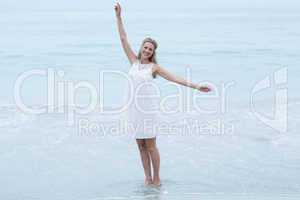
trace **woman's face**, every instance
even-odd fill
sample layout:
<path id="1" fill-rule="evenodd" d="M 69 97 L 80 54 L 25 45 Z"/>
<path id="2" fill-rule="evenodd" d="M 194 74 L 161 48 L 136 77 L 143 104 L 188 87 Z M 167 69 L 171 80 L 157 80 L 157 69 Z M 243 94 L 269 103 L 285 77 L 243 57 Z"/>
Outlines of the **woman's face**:
<path id="1" fill-rule="evenodd" d="M 142 59 L 147 59 L 151 58 L 152 54 L 153 56 L 154 50 L 154 45 L 150 42 L 145 42 L 143 46 L 142 45 L 141 55 Z"/>

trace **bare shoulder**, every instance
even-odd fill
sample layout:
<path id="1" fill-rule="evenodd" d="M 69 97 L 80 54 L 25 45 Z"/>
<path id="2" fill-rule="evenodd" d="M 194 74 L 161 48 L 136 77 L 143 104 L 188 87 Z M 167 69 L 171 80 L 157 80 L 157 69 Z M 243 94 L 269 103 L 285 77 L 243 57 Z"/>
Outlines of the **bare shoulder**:
<path id="1" fill-rule="evenodd" d="M 136 64 L 134 63 L 138 62 L 138 58 L 136 57 L 132 57 L 134 58 L 129 59 L 131 65 Z"/>
<path id="2" fill-rule="evenodd" d="M 159 73 L 166 71 L 161 65 L 155 63 L 153 66 L 152 71 L 153 72 L 157 74 L 161 74 Z"/>
<path id="3" fill-rule="evenodd" d="M 158 74 L 161 67 L 156 63 L 153 63 L 152 72 L 153 76 L 154 75 Z"/>
<path id="4" fill-rule="evenodd" d="M 152 69 L 153 72 L 157 72 L 162 69 L 162 67 L 156 63 L 154 63 Z"/>

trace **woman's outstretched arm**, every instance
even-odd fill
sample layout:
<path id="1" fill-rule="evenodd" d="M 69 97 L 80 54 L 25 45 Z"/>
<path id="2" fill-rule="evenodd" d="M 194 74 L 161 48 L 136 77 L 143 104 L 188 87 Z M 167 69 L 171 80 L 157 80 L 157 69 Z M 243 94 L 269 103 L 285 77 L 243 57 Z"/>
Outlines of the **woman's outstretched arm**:
<path id="1" fill-rule="evenodd" d="M 174 75 L 167 71 L 167 70 L 156 64 L 156 66 L 155 64 L 152 70 L 152 73 L 159 75 L 167 80 L 180 84 L 185 86 L 190 87 L 194 89 L 197 89 L 203 92 L 207 92 L 211 91 L 211 88 L 207 86 L 203 86 L 196 84 L 195 84 L 184 79 L 180 77 Z"/>
<path id="2" fill-rule="evenodd" d="M 123 49 L 129 60 L 131 64 L 135 62 L 137 60 L 137 56 L 135 54 L 132 50 L 128 41 L 127 37 L 123 24 L 121 14 L 121 7 L 119 3 L 116 3 L 115 8 L 115 13 L 116 13 L 118 29 Z"/>

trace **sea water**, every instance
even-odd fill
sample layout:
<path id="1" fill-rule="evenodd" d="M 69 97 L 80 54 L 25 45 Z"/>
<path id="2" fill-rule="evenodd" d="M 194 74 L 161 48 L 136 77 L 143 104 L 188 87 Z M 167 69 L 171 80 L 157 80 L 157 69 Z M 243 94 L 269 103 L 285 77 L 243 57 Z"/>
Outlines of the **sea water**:
<path id="1" fill-rule="evenodd" d="M 162 98 L 180 92 L 178 97 L 165 102 L 166 109 L 174 113 L 161 113 L 160 120 L 176 128 L 171 130 L 161 129 L 157 141 L 161 157 L 162 188 L 146 187 L 143 183 L 143 172 L 135 140 L 120 127 L 120 113 L 107 114 L 107 111 L 121 106 L 126 86 L 124 77 L 109 72 L 126 73 L 130 66 L 121 48 L 116 27 L 112 4 L 105 3 L 105 7 L 91 10 L 62 9 L 13 11 L 8 10 L 0 14 L 0 59 L 1 86 L 0 101 L 0 195 L 1 199 L 72 199 L 77 200 L 106 199 L 294 199 L 300 195 L 299 125 L 300 121 L 299 75 L 300 57 L 300 15 L 296 12 L 281 12 L 266 10 L 198 11 L 201 6 L 186 5 L 172 9 L 172 5 L 157 10 L 153 4 L 150 11 L 144 7 L 128 3 L 124 10 L 124 23 L 132 48 L 137 52 L 144 37 L 150 36 L 156 39 L 159 45 L 157 52 L 159 64 L 172 73 L 185 78 L 188 74 L 191 81 L 198 83 L 204 81 L 214 86 L 213 94 L 202 94 L 183 87 L 175 87 L 162 78 L 156 79 L 162 93 Z M 72 109 L 71 100 L 66 93 L 69 82 L 74 84 L 87 81 L 95 89 L 97 104 L 91 111 L 81 114 L 78 109 Z M 25 107 L 39 109 L 52 102 L 54 106 L 53 110 L 36 113 L 24 112 L 16 96 L 17 83 L 25 72 L 37 72 L 23 80 L 20 88 L 20 97 Z M 76 92 L 74 104 L 87 107 L 90 101 L 90 90 L 82 88 Z M 48 97 L 60 90 L 63 95 L 60 99 Z M 52 82 L 53 94 L 47 82 L 51 72 L 54 78 Z M 196 95 L 197 99 L 191 107 L 188 98 Z M 100 79 L 103 71 L 108 73 Z M 191 127 L 200 123 L 199 128 Z"/>

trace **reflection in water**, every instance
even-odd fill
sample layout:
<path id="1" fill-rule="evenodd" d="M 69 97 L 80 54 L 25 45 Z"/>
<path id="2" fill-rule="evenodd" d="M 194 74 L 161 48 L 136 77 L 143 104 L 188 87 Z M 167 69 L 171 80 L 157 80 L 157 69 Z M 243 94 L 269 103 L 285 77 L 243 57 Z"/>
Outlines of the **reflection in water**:
<path id="1" fill-rule="evenodd" d="M 138 199 L 157 200 L 161 200 L 162 195 L 164 194 L 163 186 L 159 187 L 149 186 L 144 185 L 144 183 L 138 185 L 135 191 L 133 191 L 134 194 L 135 195 L 130 197 Z"/>
<path id="2" fill-rule="evenodd" d="M 162 196 L 168 194 L 168 193 L 165 189 L 166 185 L 162 185 L 161 187 L 149 186 L 145 185 L 144 182 L 139 180 L 140 181 L 126 181 L 108 185 L 106 188 L 107 190 L 106 189 L 107 194 L 114 194 L 114 196 L 103 196 L 100 198 L 109 199 L 116 198 L 120 199 L 141 200 L 163 200 Z"/>

